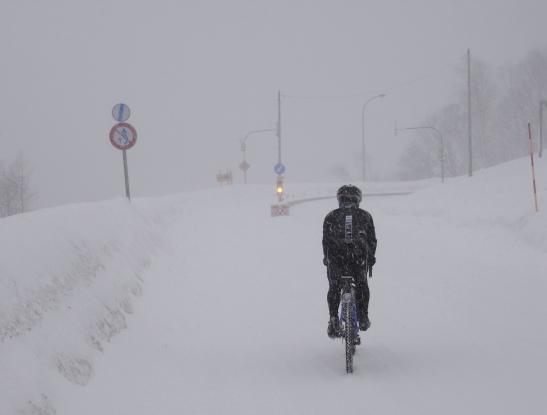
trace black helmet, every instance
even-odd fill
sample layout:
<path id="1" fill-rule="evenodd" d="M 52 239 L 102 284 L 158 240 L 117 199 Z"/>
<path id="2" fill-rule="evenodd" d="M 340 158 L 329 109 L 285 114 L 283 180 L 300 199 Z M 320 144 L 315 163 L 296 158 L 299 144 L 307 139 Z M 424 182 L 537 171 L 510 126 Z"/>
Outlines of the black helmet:
<path id="1" fill-rule="evenodd" d="M 337 199 L 340 204 L 346 202 L 352 202 L 358 205 L 362 199 L 362 195 L 361 191 L 358 187 L 351 185 L 345 185 L 339 188 L 337 195 Z"/>

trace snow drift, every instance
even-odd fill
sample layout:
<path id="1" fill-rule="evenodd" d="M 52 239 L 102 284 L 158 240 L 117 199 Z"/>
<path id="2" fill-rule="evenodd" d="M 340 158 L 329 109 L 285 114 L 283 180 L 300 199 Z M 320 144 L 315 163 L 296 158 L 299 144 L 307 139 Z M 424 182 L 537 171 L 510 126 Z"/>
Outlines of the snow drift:
<path id="1" fill-rule="evenodd" d="M 269 205 L 276 200 L 268 186 L 235 186 L 152 199 L 117 199 L 100 203 L 70 205 L 0 219 L 0 414 L 17 414 L 202 414 L 251 413 L 255 414 L 356 412 L 421 414 L 426 413 L 543 413 L 547 408 L 544 391 L 547 386 L 545 275 L 547 264 L 547 180 L 547 170 L 541 162 L 537 167 L 540 212 L 534 212 L 530 168 L 528 158 L 474 173 L 474 177 L 407 183 L 365 183 L 363 207 L 374 216 L 379 242 L 371 290 L 371 330 L 364 334 L 352 375 L 345 375 L 342 346 L 326 337 L 326 281 L 320 242 L 322 219 L 335 205 L 336 184 L 285 184 L 289 201 L 316 200 L 293 205 L 289 217 L 270 218 Z M 381 195 L 408 192 L 413 194 L 394 196 Z"/>

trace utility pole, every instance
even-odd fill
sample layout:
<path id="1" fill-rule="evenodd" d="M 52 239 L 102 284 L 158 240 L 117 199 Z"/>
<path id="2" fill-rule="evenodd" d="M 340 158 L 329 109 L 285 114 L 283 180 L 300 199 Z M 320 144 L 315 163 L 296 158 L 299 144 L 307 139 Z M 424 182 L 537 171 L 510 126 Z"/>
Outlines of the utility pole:
<path id="1" fill-rule="evenodd" d="M 543 106 L 547 107 L 547 101 L 541 99 L 540 104 L 540 135 L 539 152 L 538 156 L 541 158 L 542 157 L 543 141 L 543 119 L 542 121 L 543 115 Z"/>
<path id="2" fill-rule="evenodd" d="M 277 185 L 276 189 L 278 197 L 280 203 L 284 200 L 283 195 L 283 177 L 284 167 L 281 162 L 281 99 L 280 90 L 278 90 L 278 120 L 277 125 L 278 147 L 278 164 L 274 168 L 277 173 Z M 288 210 L 280 209 L 282 210 L 275 214 L 288 215 Z"/>
<path id="3" fill-rule="evenodd" d="M 280 94 L 280 90 L 278 90 L 278 118 L 277 127 L 278 147 L 278 163 L 281 164 L 281 107 Z"/>
<path id="4" fill-rule="evenodd" d="M 472 159 L 472 135 L 471 112 L 471 78 L 470 55 L 470 49 L 468 49 L 467 56 L 468 60 L 467 64 L 468 68 L 468 129 L 469 151 L 469 177 L 473 176 Z"/>

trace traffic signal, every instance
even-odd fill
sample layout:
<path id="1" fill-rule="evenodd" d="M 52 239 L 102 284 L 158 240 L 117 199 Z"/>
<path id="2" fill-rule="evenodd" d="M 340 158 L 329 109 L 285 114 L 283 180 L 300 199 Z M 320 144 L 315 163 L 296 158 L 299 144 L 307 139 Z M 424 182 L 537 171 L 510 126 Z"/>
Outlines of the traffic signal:
<path id="1" fill-rule="evenodd" d="M 278 197 L 283 195 L 283 180 L 281 179 L 277 179 L 277 187 L 276 189 Z"/>

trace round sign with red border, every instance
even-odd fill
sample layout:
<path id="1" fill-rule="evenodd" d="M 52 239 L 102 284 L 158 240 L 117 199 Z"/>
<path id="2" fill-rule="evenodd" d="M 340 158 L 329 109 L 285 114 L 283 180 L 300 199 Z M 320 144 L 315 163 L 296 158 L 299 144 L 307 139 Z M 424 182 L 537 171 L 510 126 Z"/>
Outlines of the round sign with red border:
<path id="1" fill-rule="evenodd" d="M 125 150 L 129 149 L 135 145 L 137 138 L 137 134 L 135 128 L 130 124 L 122 122 L 114 125 L 110 131 L 110 140 L 113 146 L 121 150 Z"/>

